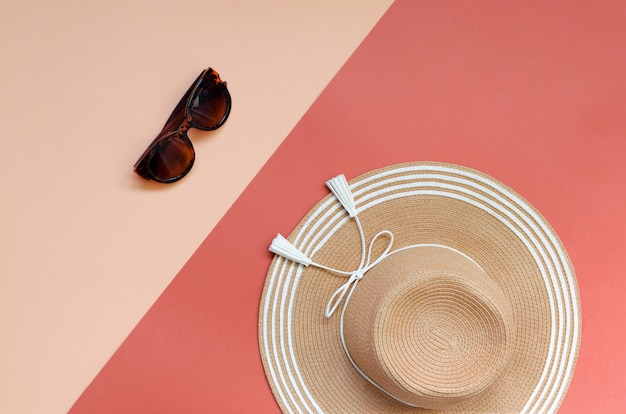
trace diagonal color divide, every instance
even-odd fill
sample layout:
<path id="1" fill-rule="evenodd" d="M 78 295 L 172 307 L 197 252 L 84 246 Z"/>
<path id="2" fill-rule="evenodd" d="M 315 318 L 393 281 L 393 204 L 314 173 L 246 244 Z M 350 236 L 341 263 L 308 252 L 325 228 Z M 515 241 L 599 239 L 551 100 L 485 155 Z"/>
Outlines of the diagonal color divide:
<path id="1" fill-rule="evenodd" d="M 613 328 L 626 324 L 626 317 L 618 308 L 626 282 L 620 274 L 626 265 L 623 212 L 626 202 L 622 180 L 626 173 L 622 158 L 626 151 L 626 89 L 623 79 L 626 63 L 624 49 L 626 11 L 621 2 L 549 4 L 488 1 L 473 3 L 404 0 L 396 1 L 338 74 L 74 405 L 72 413 L 127 412 L 278 412 L 265 379 L 257 346 L 257 318 L 261 290 L 271 258 L 267 247 L 277 231 L 288 232 L 327 191 L 318 184 L 342 171 L 348 178 L 382 166 L 406 161 L 429 160 L 457 163 L 483 171 L 512 187 L 540 210 L 562 239 L 576 269 L 581 294 L 584 334 L 578 366 L 561 410 L 616 412 L 624 408 L 624 334 L 611 328 L 611 341 L 607 336 L 607 315 Z"/>

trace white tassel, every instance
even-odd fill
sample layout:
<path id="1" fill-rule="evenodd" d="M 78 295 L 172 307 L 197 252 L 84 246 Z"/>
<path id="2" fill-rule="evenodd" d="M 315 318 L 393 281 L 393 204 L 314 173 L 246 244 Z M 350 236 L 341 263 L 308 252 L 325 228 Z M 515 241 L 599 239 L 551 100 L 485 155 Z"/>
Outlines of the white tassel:
<path id="1" fill-rule="evenodd" d="M 269 250 L 274 253 L 292 261 L 307 266 L 311 264 L 312 260 L 299 250 L 284 237 L 279 233 L 274 239 L 271 244 Z"/>
<path id="2" fill-rule="evenodd" d="M 327 187 L 329 188 L 352 218 L 356 217 L 357 213 L 353 196 L 351 192 L 345 176 L 342 174 L 331 179 L 326 182 Z"/>

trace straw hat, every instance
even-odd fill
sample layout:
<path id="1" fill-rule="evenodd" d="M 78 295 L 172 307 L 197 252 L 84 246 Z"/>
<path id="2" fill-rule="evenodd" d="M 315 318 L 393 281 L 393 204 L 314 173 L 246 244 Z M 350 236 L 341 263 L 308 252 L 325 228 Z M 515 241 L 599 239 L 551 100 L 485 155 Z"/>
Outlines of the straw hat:
<path id="1" fill-rule="evenodd" d="M 552 412 L 557 410 L 569 386 L 577 358 L 581 333 L 581 317 L 578 290 L 574 271 L 564 247 L 545 219 L 523 198 L 491 177 L 464 167 L 433 163 L 408 163 L 373 171 L 348 182 L 341 174 L 326 183 L 332 192 L 310 211 L 288 238 L 278 235 L 269 249 L 276 254 L 269 270 L 260 307 L 259 326 L 260 349 L 268 380 L 281 410 L 295 413 Z"/>

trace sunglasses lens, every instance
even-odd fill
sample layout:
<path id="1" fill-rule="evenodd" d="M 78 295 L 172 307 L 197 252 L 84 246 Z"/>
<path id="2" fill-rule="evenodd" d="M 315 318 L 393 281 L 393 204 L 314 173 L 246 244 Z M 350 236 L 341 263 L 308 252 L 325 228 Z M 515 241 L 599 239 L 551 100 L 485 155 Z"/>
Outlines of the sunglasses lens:
<path id="1" fill-rule="evenodd" d="M 209 130 L 215 129 L 223 124 L 228 116 L 230 109 L 230 95 L 226 87 L 222 84 L 213 85 L 213 84 L 200 85 L 200 86 L 191 105 L 190 110 L 192 118 L 198 127 Z"/>
<path id="2" fill-rule="evenodd" d="M 195 156 L 193 148 L 188 140 L 183 138 L 180 133 L 162 140 L 162 143 L 157 146 L 150 157 L 148 164 L 148 169 L 155 180 L 163 182 L 170 182 L 175 181 L 183 177 L 191 168 L 193 164 Z"/>

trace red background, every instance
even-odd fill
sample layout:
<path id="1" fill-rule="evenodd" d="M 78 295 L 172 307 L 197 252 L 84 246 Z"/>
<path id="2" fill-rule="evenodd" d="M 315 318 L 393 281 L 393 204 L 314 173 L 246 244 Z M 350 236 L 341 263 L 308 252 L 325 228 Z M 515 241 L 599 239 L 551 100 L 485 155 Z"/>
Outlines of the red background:
<path id="1" fill-rule="evenodd" d="M 578 364 L 561 412 L 622 412 L 626 407 L 626 368 L 623 298 L 626 243 L 624 212 L 626 197 L 624 190 L 626 143 L 626 3 L 619 1 L 588 2 L 412 1 L 396 1 L 272 157 L 75 404 L 72 413 L 201 412 L 278 412 L 265 378 L 257 346 L 257 315 L 262 288 L 271 257 L 266 247 L 277 232 L 288 234 L 302 217 L 327 192 L 323 181 L 341 172 L 350 178 L 372 169 L 399 162 L 425 160 L 455 163 L 481 170 L 513 188 L 534 205 L 555 228 L 570 255 L 578 277 L 583 313 L 583 335 Z"/>

